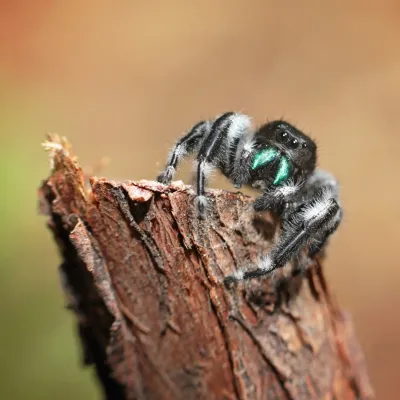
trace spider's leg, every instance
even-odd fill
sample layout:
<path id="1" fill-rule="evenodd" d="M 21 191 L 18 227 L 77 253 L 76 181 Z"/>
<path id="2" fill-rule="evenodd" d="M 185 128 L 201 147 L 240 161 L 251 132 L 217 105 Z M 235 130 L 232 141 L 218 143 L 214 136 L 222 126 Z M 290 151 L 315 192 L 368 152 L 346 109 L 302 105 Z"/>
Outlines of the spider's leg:
<path id="1" fill-rule="evenodd" d="M 217 167 L 226 172 L 231 169 L 230 163 L 232 162 L 232 152 L 236 152 L 236 148 L 240 140 L 251 126 L 251 121 L 249 117 L 243 114 L 231 112 L 224 114 L 216 119 L 211 128 L 209 135 L 204 140 L 197 155 L 197 191 L 196 206 L 199 217 L 202 218 L 205 216 L 207 205 L 207 199 L 205 195 L 205 183 L 206 177 L 212 170 Z"/>
<path id="2" fill-rule="evenodd" d="M 254 140 L 252 136 L 248 137 L 238 138 L 235 146 L 236 150 L 231 153 L 231 161 L 230 163 L 232 167 L 229 177 L 233 184 L 237 188 L 241 188 L 245 184 L 249 182 L 251 166 L 255 152 L 255 144 Z"/>
<path id="3" fill-rule="evenodd" d="M 205 137 L 209 133 L 212 122 L 208 121 L 202 121 L 197 124 L 185 135 L 179 139 L 171 151 L 169 155 L 167 164 L 164 171 L 157 177 L 157 181 L 165 184 L 169 184 L 172 180 L 179 162 L 185 155 L 195 152 L 200 146 Z"/>
<path id="4" fill-rule="evenodd" d="M 241 280 L 249 279 L 266 275 L 278 268 L 282 267 L 302 250 L 304 246 L 315 238 L 319 238 L 324 237 L 330 234 L 338 224 L 341 214 L 341 210 L 340 206 L 328 188 L 322 188 L 315 194 L 315 198 L 310 202 L 301 204 L 290 216 L 283 220 L 282 233 L 280 238 L 275 246 L 270 253 L 262 257 L 257 268 L 253 270 L 243 271 L 239 271 L 235 274 L 227 277 L 224 284 L 229 285 L 235 283 Z"/>
<path id="5" fill-rule="evenodd" d="M 312 259 L 321 251 L 327 242 L 331 234 L 333 234 L 337 228 L 340 223 L 342 215 L 342 213 L 340 212 L 334 224 L 325 232 L 319 237 L 315 238 L 311 243 L 309 247 L 308 254 L 308 258 Z"/>
<path id="6" fill-rule="evenodd" d="M 305 188 L 306 197 L 310 199 L 314 198 L 317 192 L 323 188 L 330 191 L 332 196 L 340 205 L 339 194 L 339 184 L 335 178 L 329 172 L 319 169 L 317 169 L 309 179 Z M 308 252 L 308 256 L 310 259 L 314 258 L 317 253 L 322 250 L 331 234 L 335 231 L 340 223 L 342 216 L 342 209 L 338 214 L 335 222 L 327 232 L 322 232 L 314 237 L 310 244 Z"/>

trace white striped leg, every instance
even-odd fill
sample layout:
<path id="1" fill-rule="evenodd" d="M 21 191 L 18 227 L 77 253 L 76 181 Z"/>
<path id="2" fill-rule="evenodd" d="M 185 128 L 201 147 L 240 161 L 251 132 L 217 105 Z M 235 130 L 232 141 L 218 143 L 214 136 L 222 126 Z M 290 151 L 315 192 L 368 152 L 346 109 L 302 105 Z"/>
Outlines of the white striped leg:
<path id="1" fill-rule="evenodd" d="M 179 162 L 187 155 L 196 151 L 200 146 L 205 137 L 209 134 L 211 125 L 212 123 L 209 121 L 201 121 L 192 128 L 186 135 L 179 139 L 171 151 L 169 155 L 167 164 L 164 171 L 157 177 L 157 181 L 164 184 L 169 184 L 172 180 L 177 168 Z"/>
<path id="2" fill-rule="evenodd" d="M 231 147 L 240 140 L 251 126 L 251 121 L 249 117 L 243 114 L 231 112 L 224 114 L 215 120 L 212 126 L 209 134 L 204 140 L 199 151 L 197 158 L 198 165 L 197 168 L 197 196 L 196 205 L 199 218 L 205 218 L 207 207 L 207 198 L 205 195 L 205 184 L 207 175 L 211 173 L 214 168 L 222 166 L 223 168 L 229 161 L 231 152 L 236 150 Z"/>

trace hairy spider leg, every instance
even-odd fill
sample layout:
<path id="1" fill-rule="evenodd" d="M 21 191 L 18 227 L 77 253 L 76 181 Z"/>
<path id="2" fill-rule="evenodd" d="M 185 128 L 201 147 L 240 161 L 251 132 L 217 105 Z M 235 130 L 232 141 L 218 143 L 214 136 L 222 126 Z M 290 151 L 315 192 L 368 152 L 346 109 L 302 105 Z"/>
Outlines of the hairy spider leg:
<path id="1" fill-rule="evenodd" d="M 258 277 L 266 275 L 278 268 L 282 267 L 296 255 L 315 235 L 319 236 L 329 232 L 337 222 L 340 206 L 334 197 L 324 198 L 322 191 L 317 198 L 309 205 L 302 204 L 297 211 L 291 220 L 284 221 L 282 229 L 282 236 L 274 248 L 271 253 L 261 258 L 259 269 L 248 271 L 239 271 L 232 275 L 225 278 L 224 283 L 228 286 L 239 281 Z"/>
<path id="2" fill-rule="evenodd" d="M 179 161 L 181 161 L 184 156 L 197 151 L 205 137 L 209 133 L 211 125 L 211 121 L 202 121 L 197 124 L 185 135 L 179 139 L 171 151 L 168 160 L 165 170 L 157 177 L 157 181 L 164 184 L 169 184 L 172 180 L 178 165 Z"/>
<path id="3" fill-rule="evenodd" d="M 205 183 L 207 175 L 215 168 L 219 168 L 224 172 L 230 171 L 231 154 L 236 148 L 240 140 L 251 126 L 251 121 L 249 117 L 243 114 L 228 112 L 217 118 L 213 124 L 209 133 L 202 143 L 197 158 L 197 196 L 195 200 L 198 215 L 201 219 L 205 217 L 207 205 L 207 199 L 205 195 Z"/>
<path id="4" fill-rule="evenodd" d="M 326 244 L 330 236 L 335 232 L 339 225 L 341 221 L 342 215 L 341 211 L 339 210 L 334 222 L 333 222 L 331 227 L 324 232 L 319 238 L 315 238 L 309 247 L 308 256 L 312 260 L 323 248 Z"/>
<path id="5" fill-rule="evenodd" d="M 323 190 L 330 192 L 332 197 L 340 204 L 339 197 L 339 185 L 336 179 L 328 172 L 321 169 L 316 169 L 314 173 L 310 178 L 305 187 L 306 196 L 310 201 L 317 196 L 319 191 Z M 336 231 L 342 219 L 342 211 L 341 207 L 338 213 L 337 212 L 336 218 L 332 223 L 329 229 L 320 233 L 315 236 L 310 244 L 308 254 L 310 259 L 314 258 L 316 254 L 322 250 L 332 233 Z"/>
<path id="6" fill-rule="evenodd" d="M 253 135 L 250 137 L 237 139 L 235 149 L 237 150 L 231 153 L 231 171 L 230 178 L 233 184 L 236 188 L 240 188 L 244 185 L 248 183 L 250 179 L 251 170 L 251 166 L 256 152 L 255 144 Z"/>

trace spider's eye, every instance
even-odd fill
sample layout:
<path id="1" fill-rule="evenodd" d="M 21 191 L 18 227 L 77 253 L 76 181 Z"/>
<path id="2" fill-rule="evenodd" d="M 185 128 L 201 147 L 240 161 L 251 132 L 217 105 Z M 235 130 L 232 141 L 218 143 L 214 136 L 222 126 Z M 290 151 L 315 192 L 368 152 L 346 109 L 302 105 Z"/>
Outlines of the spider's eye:
<path id="1" fill-rule="evenodd" d="M 289 144 L 292 149 L 296 149 L 299 145 L 299 141 L 296 139 L 292 139 L 290 143 Z"/>
<path id="2" fill-rule="evenodd" d="M 286 140 L 288 136 L 288 133 L 284 131 L 281 131 L 278 133 L 278 137 L 281 139 Z"/>
<path id="3" fill-rule="evenodd" d="M 302 145 L 302 147 L 303 149 L 308 147 L 307 143 L 305 141 Z"/>

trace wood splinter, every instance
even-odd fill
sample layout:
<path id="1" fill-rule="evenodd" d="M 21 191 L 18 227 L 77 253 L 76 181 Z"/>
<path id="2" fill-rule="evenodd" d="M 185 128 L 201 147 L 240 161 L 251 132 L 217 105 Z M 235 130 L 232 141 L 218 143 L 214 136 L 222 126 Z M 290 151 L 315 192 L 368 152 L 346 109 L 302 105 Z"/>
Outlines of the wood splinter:
<path id="1" fill-rule="evenodd" d="M 224 278 L 242 266 L 256 261 L 259 252 L 267 252 L 271 245 L 271 228 L 275 223 L 269 215 L 254 214 L 251 205 L 252 199 L 239 193 L 211 190 L 211 216 L 205 221 L 198 220 L 193 205 L 194 192 L 179 181 L 167 186 L 148 181 L 112 181 L 101 178 L 91 178 L 89 188 L 67 141 L 52 134 L 44 145 L 50 153 L 52 171 L 39 190 L 41 212 L 49 217 L 49 225 L 62 256 L 61 273 L 68 304 L 76 314 L 85 363 L 94 364 L 106 399 L 290 399 L 370 399 L 373 395 L 363 356 L 356 339 L 349 316 L 339 310 L 328 290 L 320 260 L 316 260 L 306 276 L 291 279 L 283 302 L 278 306 L 274 280 L 285 272 L 285 267 L 276 272 L 275 279 L 255 279 L 229 289 L 222 284 Z"/>

